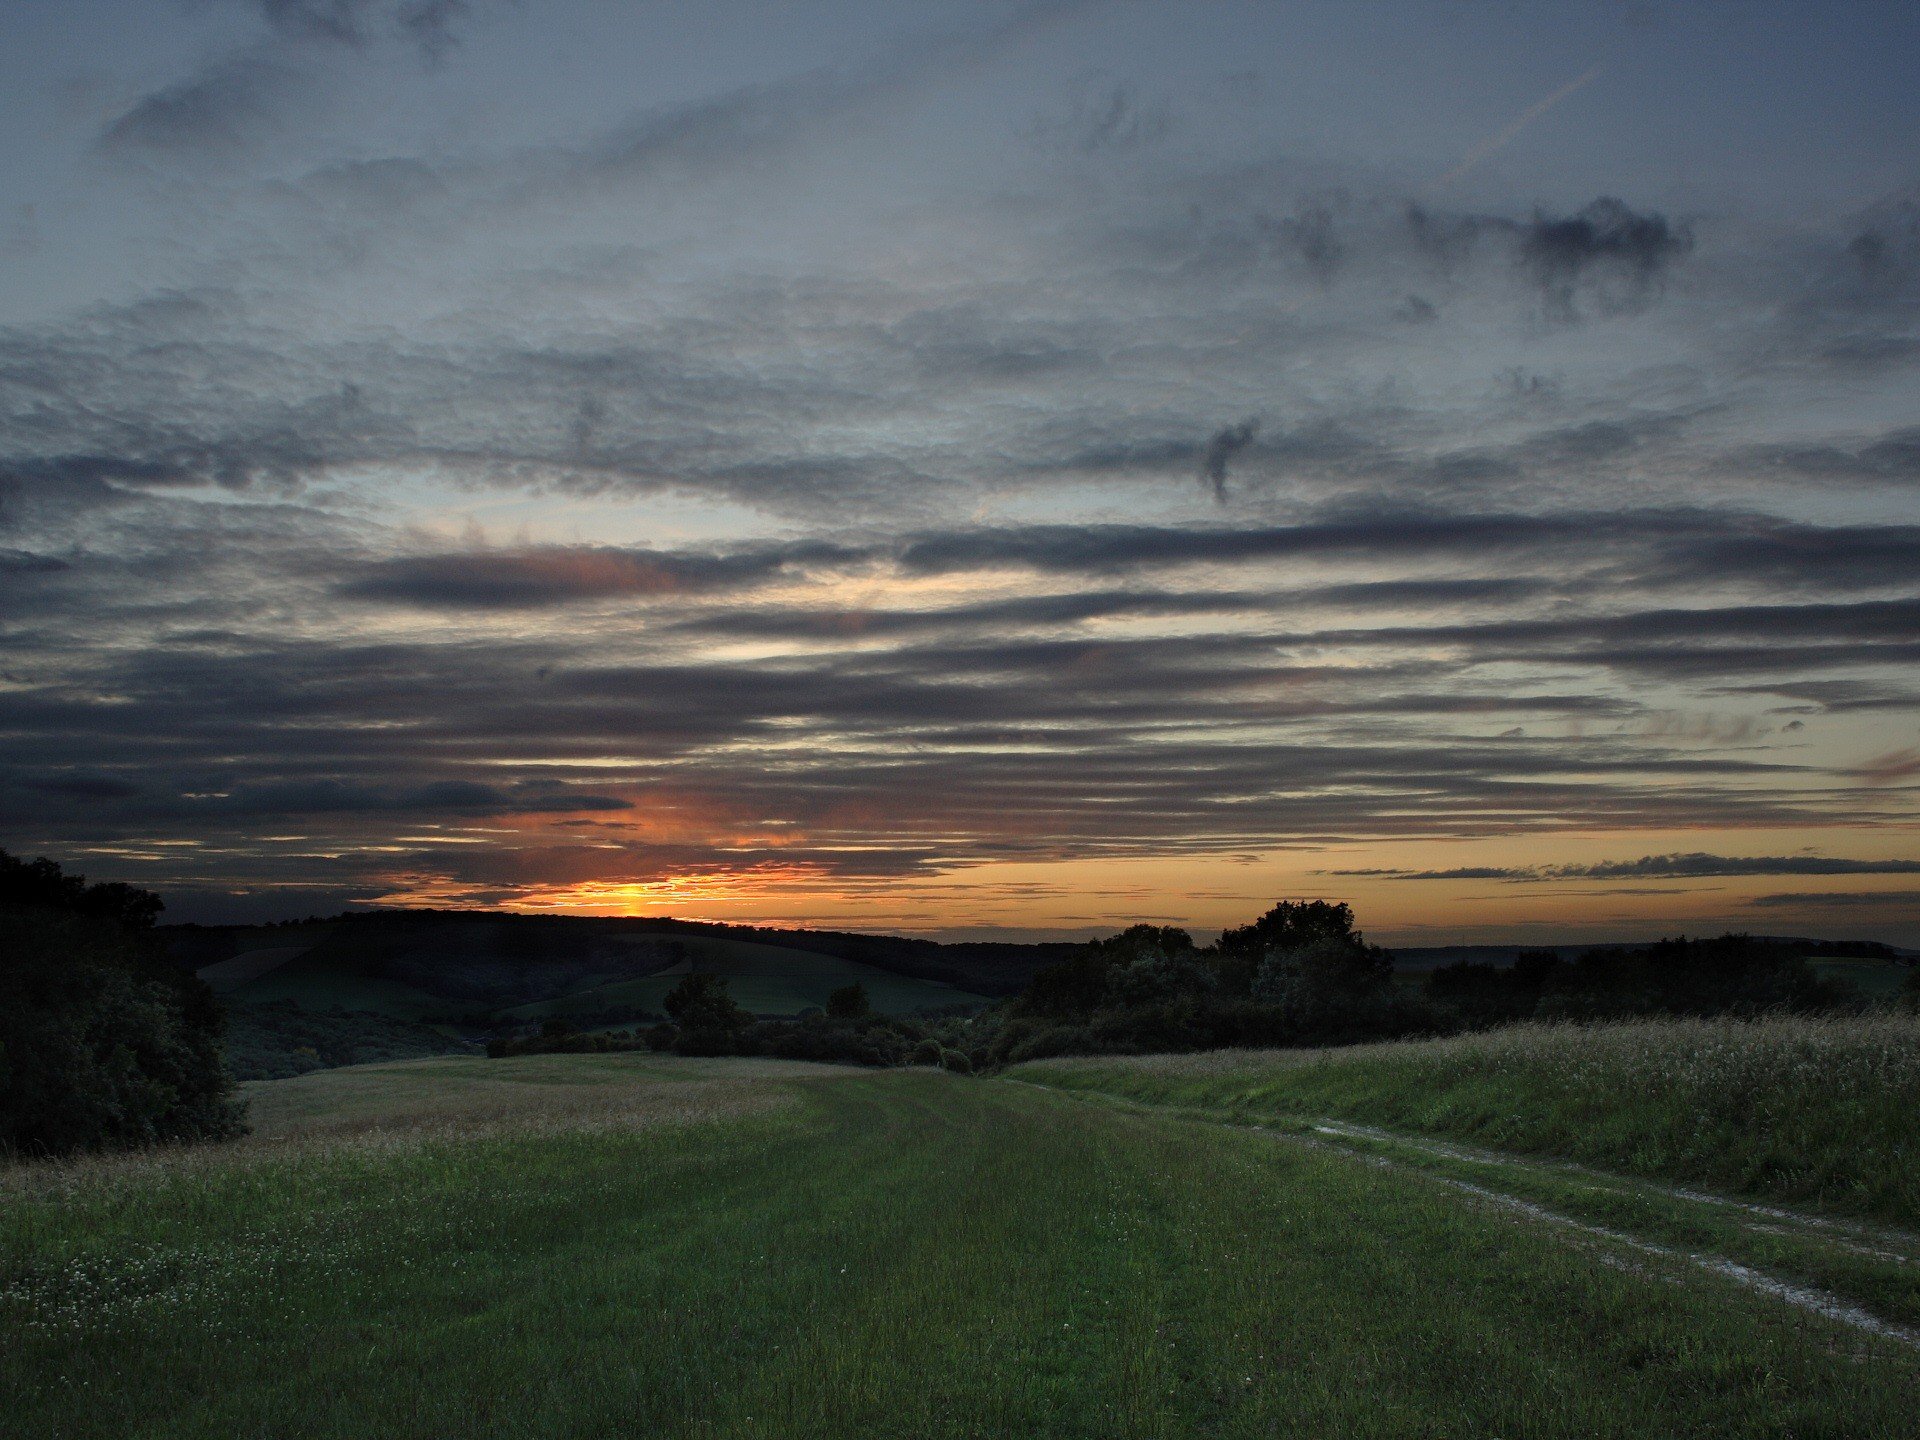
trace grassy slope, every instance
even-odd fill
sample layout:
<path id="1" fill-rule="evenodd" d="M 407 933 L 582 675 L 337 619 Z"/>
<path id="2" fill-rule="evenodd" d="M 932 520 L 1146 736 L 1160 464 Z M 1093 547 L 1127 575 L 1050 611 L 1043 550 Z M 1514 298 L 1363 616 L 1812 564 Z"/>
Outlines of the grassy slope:
<path id="1" fill-rule="evenodd" d="M 1866 1354 L 1847 1331 L 1711 1279 L 1678 1285 L 1473 1204 L 1428 1180 L 1238 1131 L 1080 1103 L 1033 1088 L 920 1073 L 856 1076 L 755 1062 L 678 1062 L 627 1056 L 436 1062 L 332 1072 L 254 1088 L 265 1136 L 226 1150 L 14 1171 L 0 1187 L 0 1382 L 17 1433 L 41 1436 L 909 1436 L 1906 1435 L 1919 1394 L 1913 1356 L 1894 1347 Z"/>
<path id="2" fill-rule="evenodd" d="M 461 1004 L 395 980 L 355 974 L 341 965 L 338 958 L 316 949 L 288 960 L 266 974 L 224 990 L 223 998 L 229 1006 L 240 1007 L 272 1001 L 293 1001 L 308 1010 L 318 1012 L 334 1009 L 368 1011 L 410 1021 L 438 1018 L 461 1011 Z M 468 1003 L 466 1009 L 481 1008 Z"/>
<path id="3" fill-rule="evenodd" d="M 666 994 L 691 966 L 726 977 L 733 999 L 755 1014 L 796 1014 L 807 1007 L 823 1007 L 832 990 L 854 983 L 864 984 L 875 1009 L 892 1014 L 959 1004 L 985 1005 L 984 997 L 925 980 L 895 975 L 866 964 L 802 950 L 718 937 L 675 937 L 693 960 L 657 975 L 600 986 L 554 1000 L 521 1006 L 501 1012 L 509 1019 L 528 1020 L 554 1015 L 588 1014 L 615 1005 L 638 1005 L 658 1011 Z"/>
<path id="4" fill-rule="evenodd" d="M 1833 1208 L 1913 1226 L 1920 1220 L 1920 1016 L 1741 1022 L 1656 1021 L 1587 1028 L 1528 1026 L 1443 1040 L 1347 1048 L 1035 1062 L 1016 1073 L 1044 1083 L 1246 1118 L 1332 1116 L 1469 1141 L 1517 1152 L 1554 1155 L 1639 1174 Z"/>

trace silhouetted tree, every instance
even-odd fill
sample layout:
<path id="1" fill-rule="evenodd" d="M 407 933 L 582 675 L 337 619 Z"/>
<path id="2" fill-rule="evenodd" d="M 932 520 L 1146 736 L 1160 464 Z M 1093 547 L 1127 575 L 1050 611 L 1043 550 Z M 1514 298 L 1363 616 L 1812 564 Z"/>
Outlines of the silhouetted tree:
<path id="1" fill-rule="evenodd" d="M 829 1018 L 847 1020 L 858 1019 L 871 1013 L 871 1006 L 868 994 L 863 984 L 858 981 L 830 992 L 825 1011 Z"/>
<path id="2" fill-rule="evenodd" d="M 1354 914 L 1346 902 L 1310 901 L 1280 901 L 1252 924 L 1225 929 L 1216 945 L 1215 967 L 1227 991 L 1243 995 L 1251 993 L 1260 965 L 1275 951 L 1291 951 L 1326 936 L 1343 942 L 1354 938 Z"/>

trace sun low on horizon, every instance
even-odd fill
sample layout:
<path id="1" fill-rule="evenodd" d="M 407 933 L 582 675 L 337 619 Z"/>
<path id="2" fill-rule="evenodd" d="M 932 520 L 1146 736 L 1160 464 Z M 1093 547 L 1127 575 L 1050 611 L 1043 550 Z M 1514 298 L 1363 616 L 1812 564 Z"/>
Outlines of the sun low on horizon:
<path id="1" fill-rule="evenodd" d="M 0 847 L 161 892 L 171 921 L 254 922 L 381 906 L 660 916 L 980 939 L 1075 939 L 1146 921 L 1212 934 L 1289 897 L 1347 900 L 1371 938 L 1412 945 L 1738 932 L 1920 942 L 1920 133 L 1906 60 L 1920 51 L 1920 12 L 1862 3 L 1848 25 L 1805 5 L 849 3 L 675 7 L 394 0 L 17 0 L 0 71 Z"/>

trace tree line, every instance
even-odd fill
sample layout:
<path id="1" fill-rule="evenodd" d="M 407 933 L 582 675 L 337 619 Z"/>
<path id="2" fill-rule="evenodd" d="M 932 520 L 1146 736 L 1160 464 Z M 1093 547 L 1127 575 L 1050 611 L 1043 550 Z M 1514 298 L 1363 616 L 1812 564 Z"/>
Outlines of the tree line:
<path id="1" fill-rule="evenodd" d="M 1581 1022 L 1655 1015 L 1734 1016 L 1843 1010 L 1860 1003 L 1844 983 L 1816 975 L 1802 947 L 1739 935 L 1593 950 L 1567 960 L 1551 951 L 1523 952 L 1511 967 L 1465 961 L 1433 970 L 1417 983 L 1397 974 L 1390 953 L 1365 939 L 1345 902 L 1281 901 L 1249 924 L 1227 929 L 1213 946 L 1199 946 L 1185 929 L 1142 924 L 1080 947 L 1036 976 L 1024 991 L 976 1016 L 937 1022 L 872 1014 L 858 986 L 836 993 L 825 1012 L 793 1021 L 755 1020 L 732 1001 L 723 978 L 701 972 L 684 977 L 665 1002 L 671 1021 L 635 1034 L 582 1035 L 559 1023 L 540 1035 L 493 1042 L 491 1053 L 595 1049 L 649 1049 L 686 1055 L 752 1054 L 882 1065 L 921 1060 L 971 1072 L 1052 1056 L 1339 1044 L 1451 1033 L 1529 1019 Z M 1908 974 L 1909 1003 L 1920 1004 L 1920 967 Z"/>

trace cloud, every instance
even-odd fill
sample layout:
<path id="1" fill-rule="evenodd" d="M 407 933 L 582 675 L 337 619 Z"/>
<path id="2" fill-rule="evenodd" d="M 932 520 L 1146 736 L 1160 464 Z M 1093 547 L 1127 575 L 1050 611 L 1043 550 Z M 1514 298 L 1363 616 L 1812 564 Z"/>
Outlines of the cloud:
<path id="1" fill-rule="evenodd" d="M 1762 474 L 1817 481 L 1904 485 L 1920 482 L 1920 428 L 1901 427 L 1870 440 L 1840 443 L 1761 446 L 1729 457 L 1729 468 L 1746 469 Z"/>
<path id="2" fill-rule="evenodd" d="M 95 147 L 109 157 L 126 161 L 229 162 L 248 154 L 318 108 L 337 79 L 333 70 L 340 59 L 391 41 L 411 46 L 427 64 L 438 64 L 459 42 L 461 25 L 474 15 L 473 0 L 248 0 L 269 26 L 269 37 L 215 58 L 195 73 L 143 95 L 103 128 Z"/>
<path id="3" fill-rule="evenodd" d="M 1024 5 L 1003 22 L 901 41 L 851 67 L 825 67 L 777 81 L 741 87 L 706 99 L 640 114 L 581 153 L 580 163 L 551 178 L 568 183 L 596 183 L 661 175 L 695 176 L 800 148 L 833 128 L 877 116 L 919 94 L 927 85 L 979 69 L 1084 6 L 1081 0 L 1040 0 Z"/>
<path id="4" fill-rule="evenodd" d="M 1368 869 L 1330 871 L 1336 875 L 1373 876 L 1421 880 L 1471 879 L 1528 882 L 1573 880 L 1672 879 L 1788 875 L 1920 874 L 1920 859 L 1859 859 L 1813 856 L 1734 857 L 1695 852 L 1644 856 L 1636 860 L 1511 867 L 1467 867 L 1437 870 Z"/>
<path id="5" fill-rule="evenodd" d="M 1760 908 L 1853 910 L 1857 909 L 1892 910 L 1920 914 L 1920 889 L 1846 892 L 1798 892 L 1770 894 L 1752 898 L 1747 904 Z"/>
<path id="6" fill-rule="evenodd" d="M 97 143 L 101 153 L 122 160 L 199 158 L 232 159 L 250 151 L 285 119 L 291 106 L 308 98 L 310 78 L 301 68 L 268 53 L 256 50 L 230 56 L 196 75 L 143 96 L 102 130 Z"/>
<path id="7" fill-rule="evenodd" d="M 1086 157 L 1110 151 L 1123 153 L 1153 146 L 1166 138 L 1175 129 L 1172 108 L 1164 99 L 1143 103 L 1134 86 L 1095 74 L 1078 81 L 1064 109 L 1056 113 L 1043 112 L 1028 126 L 1027 137 L 1043 144 L 1054 145 Z"/>
<path id="8" fill-rule="evenodd" d="M 1216 499 L 1224 504 L 1227 496 L 1228 465 L 1233 456 L 1254 442 L 1259 428 L 1259 420 L 1250 418 L 1237 425 L 1230 425 L 1214 433 L 1208 441 L 1202 454 L 1201 466 L 1202 474 L 1212 485 Z"/>
<path id="9" fill-rule="evenodd" d="M 846 562 L 858 553 L 820 541 L 790 546 L 709 554 L 615 549 L 585 546 L 537 548 L 518 552 L 473 552 L 416 556 L 369 562 L 335 587 L 346 598 L 452 609 L 530 609 L 623 596 L 650 597 L 697 594 L 762 583 L 803 565 Z"/>
<path id="10" fill-rule="evenodd" d="M 1920 775 L 1920 746 L 1911 746 L 1881 754 L 1862 763 L 1854 772 L 1870 783 L 1883 785 L 1902 782 Z"/>
<path id="11" fill-rule="evenodd" d="M 251 0 L 274 31 L 291 41 L 314 42 L 361 50 L 383 39 L 397 39 L 413 45 L 428 62 L 437 62 L 460 41 L 460 27 L 474 16 L 477 8 L 473 0 Z"/>
<path id="12" fill-rule="evenodd" d="M 458 780 L 443 780 L 397 790 L 336 779 L 317 780 L 246 787 L 209 802 L 209 808 L 246 814 L 289 816 L 350 812 L 469 813 L 489 815 L 624 811 L 632 808 L 631 802 L 620 798 L 574 792 L 508 793 L 488 784 Z"/>
<path id="13" fill-rule="evenodd" d="M 85 801 L 128 799 L 141 793 L 141 786 L 120 777 L 79 773 L 44 776 L 27 781 L 27 788 L 66 799 Z"/>
<path id="14" fill-rule="evenodd" d="M 1662 214 L 1637 212 L 1618 199 L 1603 196 L 1571 216 L 1553 217 L 1538 212 L 1519 235 L 1519 256 L 1542 294 L 1549 315 L 1567 321 L 1578 317 L 1577 299 L 1583 294 L 1591 295 L 1606 313 L 1638 309 L 1658 288 L 1670 266 L 1693 249 L 1693 236 L 1685 226 L 1672 226 Z"/>

